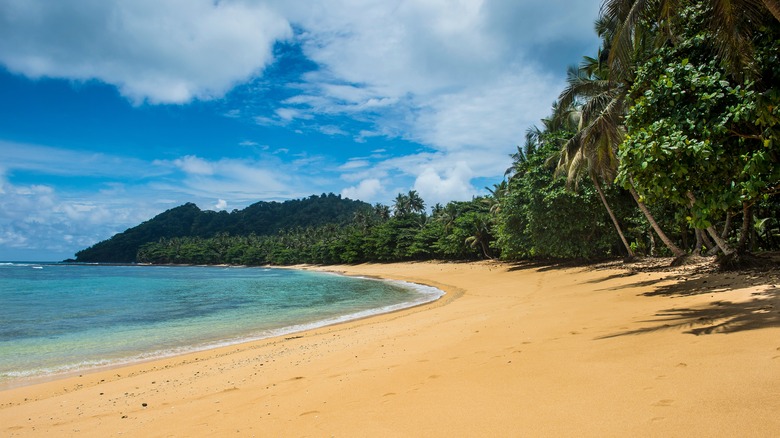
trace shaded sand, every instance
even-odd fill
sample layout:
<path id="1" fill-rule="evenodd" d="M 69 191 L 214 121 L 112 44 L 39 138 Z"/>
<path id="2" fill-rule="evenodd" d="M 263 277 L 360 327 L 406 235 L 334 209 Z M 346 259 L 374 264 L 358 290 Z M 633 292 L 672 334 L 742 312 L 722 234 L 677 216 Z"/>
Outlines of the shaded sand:
<path id="1" fill-rule="evenodd" d="M 449 292 L 439 302 L 408 310 L 284 337 L 0 391 L 0 436 L 538 436 L 767 436 L 780 436 L 780 293 L 776 271 L 760 276 L 741 274 L 645 272 L 629 273 L 621 269 L 567 268 L 510 265 L 486 262 L 469 264 L 416 263 L 328 268 L 350 274 L 373 275 L 430 284 Z"/>

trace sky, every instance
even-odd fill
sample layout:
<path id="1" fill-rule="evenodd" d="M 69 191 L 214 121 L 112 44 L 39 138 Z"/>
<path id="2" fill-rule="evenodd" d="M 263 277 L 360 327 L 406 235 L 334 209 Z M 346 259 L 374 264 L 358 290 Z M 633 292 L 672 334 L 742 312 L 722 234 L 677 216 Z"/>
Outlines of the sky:
<path id="1" fill-rule="evenodd" d="M 259 201 L 282 201 L 324 193 L 389 205 L 397 194 L 415 189 L 429 206 L 454 200 L 468 200 L 500 182 L 526 130 L 548 114 L 552 103 L 565 85 L 566 67 L 596 53 L 599 41 L 593 30 L 600 0 L 57 0 L 0 0 L 0 260 L 59 260 L 176 206 L 192 201 L 202 209 L 233 211 Z"/>

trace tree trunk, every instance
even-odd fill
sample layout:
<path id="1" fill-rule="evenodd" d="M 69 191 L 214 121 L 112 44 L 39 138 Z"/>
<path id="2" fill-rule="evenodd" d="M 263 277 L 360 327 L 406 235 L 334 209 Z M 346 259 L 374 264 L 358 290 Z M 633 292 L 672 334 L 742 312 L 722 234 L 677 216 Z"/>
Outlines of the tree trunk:
<path id="1" fill-rule="evenodd" d="M 726 220 L 723 231 L 720 236 L 724 239 L 727 239 L 730 231 L 732 218 L 733 215 L 729 212 L 727 212 Z"/>
<path id="2" fill-rule="evenodd" d="M 734 251 L 728 244 L 724 239 L 722 239 L 713 226 L 707 227 L 707 231 L 715 242 L 717 246 L 723 253 L 723 254 L 727 256 L 733 253 Z"/>
<path id="3" fill-rule="evenodd" d="M 743 221 L 739 239 L 737 247 L 737 251 L 741 254 L 745 253 L 747 248 L 748 239 L 752 226 L 752 210 L 751 206 L 746 203 L 743 203 Z"/>
<path id="4" fill-rule="evenodd" d="M 657 223 L 643 202 L 641 202 L 637 193 L 632 184 L 630 185 L 629 190 L 632 196 L 647 219 L 653 229 L 666 246 L 667 246 L 676 258 L 685 255 L 685 252 L 673 243 L 663 231 Z"/>
<path id="5" fill-rule="evenodd" d="M 488 259 L 492 260 L 493 258 L 485 242 L 481 240 L 480 243 L 481 247 L 483 251 L 484 256 Z"/>
<path id="6" fill-rule="evenodd" d="M 727 243 L 717 232 L 714 227 L 715 226 L 710 225 L 706 229 L 716 244 L 726 257 L 734 252 L 734 251 Z M 690 205 L 692 208 L 696 201 L 695 197 L 692 192 L 688 191 L 687 196 L 690 202 Z"/>
<path id="7" fill-rule="evenodd" d="M 591 178 L 610 217 L 618 234 L 628 253 L 628 258 L 634 258 L 635 255 L 626 239 L 624 235 L 617 219 L 609 205 L 604 194 L 602 189 L 596 177 L 591 174 Z"/>
<path id="8" fill-rule="evenodd" d="M 700 229 L 694 229 L 695 236 L 696 240 L 696 244 L 693 252 L 697 255 L 700 255 L 702 250 L 703 244 L 702 234 Z"/>
<path id="9" fill-rule="evenodd" d="M 780 21 L 780 1 L 776 0 L 763 0 L 764 5 L 777 20 Z"/>
<path id="10" fill-rule="evenodd" d="M 717 254 L 720 250 L 720 249 L 713 241 L 709 239 L 705 230 L 697 229 L 701 234 L 704 244 L 708 249 L 706 256 L 713 256 Z"/>
<path id="11" fill-rule="evenodd" d="M 657 256 L 656 245 L 656 241 L 654 235 L 652 231 L 651 231 L 647 234 L 649 234 L 649 238 L 650 244 L 649 254 L 653 257 Z"/>

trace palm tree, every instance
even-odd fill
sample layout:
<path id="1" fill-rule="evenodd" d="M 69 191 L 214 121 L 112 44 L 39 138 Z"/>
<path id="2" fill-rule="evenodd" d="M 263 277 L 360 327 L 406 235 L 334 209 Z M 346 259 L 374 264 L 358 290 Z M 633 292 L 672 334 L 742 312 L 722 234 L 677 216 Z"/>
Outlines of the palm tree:
<path id="1" fill-rule="evenodd" d="M 399 193 L 395 199 L 393 203 L 393 212 L 395 216 L 404 216 L 408 215 L 411 211 L 410 201 L 408 196 L 403 194 L 404 193 Z"/>
<path id="2" fill-rule="evenodd" d="M 577 120 L 576 134 L 570 138 L 562 148 L 559 158 L 558 169 L 567 173 L 567 181 L 569 185 L 576 180 L 579 174 L 585 171 L 593 182 L 608 213 L 630 257 L 634 255 L 604 194 L 599 181 L 614 181 L 618 165 L 617 148 L 622 141 L 624 133 L 623 118 L 626 110 L 625 103 L 627 88 L 625 84 L 608 80 L 609 72 L 606 65 L 601 63 L 602 53 L 596 58 L 586 58 L 582 66 L 570 68 L 568 78 L 568 85 L 560 95 L 558 108 L 569 108 L 567 118 L 572 121 Z M 631 185 L 628 188 L 639 207 L 656 233 L 675 256 L 679 257 L 685 254 L 663 231 Z"/>
<path id="3" fill-rule="evenodd" d="M 415 190 L 410 190 L 406 196 L 408 200 L 408 205 L 411 213 L 416 213 L 420 214 L 424 213 L 425 209 L 425 205 L 424 201 Z"/>
<path id="4" fill-rule="evenodd" d="M 565 145 L 560 154 L 556 173 L 560 174 L 564 172 L 567 174 L 567 187 L 571 188 L 573 182 L 576 187 L 577 176 L 584 171 L 588 174 L 596 189 L 604 206 L 607 211 L 620 238 L 628 254 L 629 258 L 633 258 L 635 255 L 623 232 L 617 219 L 607 200 L 599 181 L 599 174 L 613 173 L 616 167 L 611 163 L 605 163 L 604 158 L 610 160 L 615 154 L 603 154 L 604 148 L 612 148 L 603 140 L 586 145 L 582 143 L 582 119 L 580 119 L 579 130 Z M 610 179 L 606 181 L 614 180 L 614 175 Z"/>
<path id="5" fill-rule="evenodd" d="M 541 147 L 543 132 L 536 126 L 532 126 L 526 130 L 525 138 L 526 140 L 523 147 L 517 146 L 517 152 L 509 155 L 512 160 L 512 164 L 505 172 L 505 177 L 508 177 L 509 181 L 517 177 L 521 177 L 527 171 L 526 167 L 529 157 Z M 546 119 L 542 119 L 543 123 Z"/>
<path id="6" fill-rule="evenodd" d="M 445 233 L 449 233 L 453 228 L 458 215 L 457 207 L 455 203 L 451 202 L 445 206 L 437 211 L 433 219 L 443 224 L 444 229 Z"/>
<path id="7" fill-rule="evenodd" d="M 504 196 L 509 190 L 507 181 L 503 180 L 501 183 L 493 185 L 493 189 L 486 188 L 490 194 L 490 196 L 483 199 L 483 202 L 488 205 L 491 214 L 498 214 L 501 210 L 501 201 Z"/>
<path id="8" fill-rule="evenodd" d="M 374 214 L 380 221 L 384 221 L 390 218 L 390 209 L 388 206 L 378 203 L 374 205 L 373 210 Z"/>
<path id="9" fill-rule="evenodd" d="M 488 221 L 488 217 L 482 216 L 476 222 L 472 231 L 472 235 L 466 238 L 464 243 L 468 244 L 472 248 L 480 247 L 485 258 L 491 259 L 493 258 L 490 253 L 489 246 L 491 225 Z"/>

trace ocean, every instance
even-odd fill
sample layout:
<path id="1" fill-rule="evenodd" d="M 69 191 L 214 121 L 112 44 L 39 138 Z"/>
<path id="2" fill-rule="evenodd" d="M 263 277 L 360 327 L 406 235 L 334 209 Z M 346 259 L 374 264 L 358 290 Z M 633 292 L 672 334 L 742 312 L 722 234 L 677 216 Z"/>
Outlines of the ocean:
<path id="1" fill-rule="evenodd" d="M 432 287 L 401 282 L 349 277 L 332 274 L 286 269 L 240 267 L 125 266 L 30 263 L 0 263 L 0 386 L 24 380 L 164 357 L 276 336 L 413 306 L 438 299 L 444 293 Z"/>

